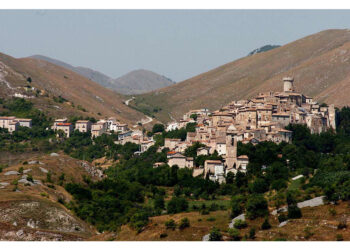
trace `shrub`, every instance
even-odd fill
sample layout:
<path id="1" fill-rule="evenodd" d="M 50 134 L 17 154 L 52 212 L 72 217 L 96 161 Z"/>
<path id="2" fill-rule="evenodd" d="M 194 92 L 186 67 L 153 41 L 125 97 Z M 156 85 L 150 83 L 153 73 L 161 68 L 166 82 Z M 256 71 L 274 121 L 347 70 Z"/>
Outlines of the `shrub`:
<path id="1" fill-rule="evenodd" d="M 142 212 L 138 212 L 133 215 L 130 220 L 131 227 L 137 230 L 137 231 L 139 234 L 148 223 L 149 220 L 147 212 L 141 211 Z"/>
<path id="2" fill-rule="evenodd" d="M 52 181 L 51 176 L 52 176 L 51 172 L 48 172 L 46 175 L 46 182 L 52 183 Z"/>
<path id="3" fill-rule="evenodd" d="M 18 171 L 20 174 L 23 174 L 24 168 L 22 167 L 20 167 Z"/>
<path id="4" fill-rule="evenodd" d="M 289 205 L 288 208 L 288 218 L 290 219 L 294 219 L 301 218 L 302 216 L 301 210 L 298 206 L 293 204 L 294 205 Z"/>
<path id="5" fill-rule="evenodd" d="M 248 227 L 247 226 L 247 225 L 246 221 L 238 219 L 238 220 L 235 221 L 234 226 L 236 229 L 240 229 Z"/>
<path id="6" fill-rule="evenodd" d="M 165 207 L 164 197 L 160 195 L 156 195 L 154 202 L 154 207 L 155 209 L 159 209 L 163 210 Z"/>
<path id="7" fill-rule="evenodd" d="M 255 237 L 255 228 L 251 228 L 249 232 L 249 239 L 254 239 Z"/>
<path id="8" fill-rule="evenodd" d="M 235 241 L 239 241 L 241 238 L 239 230 L 238 230 L 234 228 L 230 228 L 228 231 L 228 233 L 231 239 Z"/>
<path id="9" fill-rule="evenodd" d="M 214 227 L 210 232 L 209 237 L 209 241 L 221 241 L 222 239 L 222 235 L 220 231 L 218 231 L 220 230 Z"/>
<path id="10" fill-rule="evenodd" d="M 243 212 L 244 208 L 244 197 L 241 195 L 236 195 L 231 198 L 231 217 L 233 218 L 239 215 Z"/>
<path id="11" fill-rule="evenodd" d="M 274 180 L 271 184 L 271 188 L 276 190 L 278 191 L 282 189 L 287 187 L 287 184 L 285 180 L 281 179 L 277 180 Z"/>
<path id="12" fill-rule="evenodd" d="M 209 208 L 210 211 L 216 211 L 220 208 L 219 207 L 216 203 L 212 203 Z"/>
<path id="13" fill-rule="evenodd" d="M 210 211 L 209 210 L 205 208 L 206 209 L 203 209 L 200 211 L 201 215 L 206 215 L 210 214 Z"/>
<path id="14" fill-rule="evenodd" d="M 346 222 L 344 221 L 340 222 L 339 222 L 337 226 L 337 230 L 338 228 L 339 230 L 347 228 Z"/>
<path id="15" fill-rule="evenodd" d="M 264 179 L 260 178 L 257 178 L 255 181 L 249 184 L 249 188 L 251 193 L 265 193 L 269 188 L 268 182 Z"/>
<path id="16" fill-rule="evenodd" d="M 183 229 L 188 227 L 190 226 L 190 222 L 188 218 L 187 217 L 183 218 L 180 222 L 179 227 L 180 230 L 184 230 Z"/>
<path id="17" fill-rule="evenodd" d="M 266 199 L 261 195 L 251 195 L 247 202 L 246 206 L 247 216 L 250 219 L 254 219 L 259 217 L 263 217 L 267 215 L 268 213 L 268 205 Z"/>
<path id="18" fill-rule="evenodd" d="M 288 218 L 286 214 L 281 214 L 278 216 L 278 220 L 280 223 L 284 221 L 288 220 Z"/>
<path id="19" fill-rule="evenodd" d="M 306 240 L 307 239 L 308 239 L 314 235 L 314 232 L 312 232 L 310 227 L 306 227 L 304 230 Z"/>
<path id="20" fill-rule="evenodd" d="M 169 220 L 165 222 L 166 229 L 170 229 L 175 230 L 176 228 L 176 224 L 174 220 L 172 219 Z"/>
<path id="21" fill-rule="evenodd" d="M 336 236 L 336 240 L 339 241 L 343 241 L 343 237 L 342 234 L 337 234 Z"/>
<path id="22" fill-rule="evenodd" d="M 207 221 L 215 221 L 217 219 L 214 217 L 211 217 L 207 218 Z"/>
<path id="23" fill-rule="evenodd" d="M 271 227 L 270 222 L 269 224 L 268 218 L 265 218 L 265 219 L 262 225 L 261 224 L 261 229 L 264 230 L 270 229 Z"/>
<path id="24" fill-rule="evenodd" d="M 34 182 L 33 178 L 31 174 L 28 174 L 27 179 L 26 177 L 27 181 L 34 183 L 32 182 Z"/>
<path id="25" fill-rule="evenodd" d="M 166 238 L 168 236 L 167 233 L 161 233 L 160 236 L 160 238 Z"/>
<path id="26" fill-rule="evenodd" d="M 188 208 L 188 202 L 185 198 L 173 197 L 169 202 L 167 206 L 167 212 L 171 214 L 176 213 L 182 212 L 187 210 Z"/>
<path id="27" fill-rule="evenodd" d="M 329 211 L 330 215 L 335 216 L 337 214 L 335 209 L 334 208 L 330 208 Z"/>

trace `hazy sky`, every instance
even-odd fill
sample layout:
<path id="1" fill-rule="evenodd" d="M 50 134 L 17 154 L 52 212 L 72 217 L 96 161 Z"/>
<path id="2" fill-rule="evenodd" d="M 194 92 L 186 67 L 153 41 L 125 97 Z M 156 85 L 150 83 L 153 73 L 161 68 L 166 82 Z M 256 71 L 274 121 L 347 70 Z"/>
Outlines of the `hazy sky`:
<path id="1" fill-rule="evenodd" d="M 132 70 L 141 68 L 151 70 L 177 81 L 181 81 L 246 55 L 252 50 L 267 44 L 285 44 L 307 35 L 331 28 L 350 28 L 350 11 L 301 11 L 273 10 L 269 11 L 257 10 L 155 10 L 98 10 L 94 11 L 76 10 L 72 11 L 62 10 L 47 11 L 43 10 L 22 11 L 18 10 L 0 10 L 0 52 L 16 57 L 24 57 L 36 54 L 41 54 L 58 59 L 76 66 L 83 66 L 92 68 L 113 77 L 118 77 Z"/>

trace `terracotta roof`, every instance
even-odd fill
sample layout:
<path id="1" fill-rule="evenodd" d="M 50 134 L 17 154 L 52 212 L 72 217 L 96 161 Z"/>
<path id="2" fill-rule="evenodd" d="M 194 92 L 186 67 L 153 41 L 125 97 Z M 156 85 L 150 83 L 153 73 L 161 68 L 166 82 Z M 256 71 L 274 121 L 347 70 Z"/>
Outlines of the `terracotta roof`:
<path id="1" fill-rule="evenodd" d="M 220 163 L 221 165 L 222 161 L 220 160 L 206 160 L 205 163 L 213 164 L 218 163 Z"/>
<path id="2" fill-rule="evenodd" d="M 237 159 L 249 159 L 247 155 L 241 155 L 237 157 L 239 158 Z"/>
<path id="3" fill-rule="evenodd" d="M 72 125 L 72 123 L 57 123 L 58 126 L 68 126 Z"/>

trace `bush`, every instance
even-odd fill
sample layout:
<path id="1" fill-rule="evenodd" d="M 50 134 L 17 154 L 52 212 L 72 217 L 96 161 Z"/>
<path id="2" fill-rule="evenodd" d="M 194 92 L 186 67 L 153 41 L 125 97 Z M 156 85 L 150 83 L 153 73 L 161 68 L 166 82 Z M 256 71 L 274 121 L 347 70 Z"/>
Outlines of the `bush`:
<path id="1" fill-rule="evenodd" d="M 244 208 L 244 197 L 241 195 L 236 195 L 231 198 L 231 217 L 233 218 L 239 215 L 243 212 Z"/>
<path id="2" fill-rule="evenodd" d="M 160 236 L 160 238 L 166 238 L 168 236 L 167 233 L 161 233 Z"/>
<path id="3" fill-rule="evenodd" d="M 336 240 L 339 241 L 343 241 L 344 240 L 342 234 L 337 234 L 336 236 Z"/>
<path id="4" fill-rule="evenodd" d="M 258 177 L 255 181 L 249 184 L 249 189 L 251 193 L 263 193 L 267 192 L 269 188 L 269 184 L 268 183 L 265 179 L 259 178 Z"/>
<path id="5" fill-rule="evenodd" d="M 209 210 L 207 209 L 201 209 L 201 213 L 200 211 L 201 215 L 206 215 L 210 214 Z"/>
<path id="6" fill-rule="evenodd" d="M 167 206 L 167 212 L 171 214 L 177 213 L 185 211 L 187 211 L 188 207 L 188 202 L 185 198 L 173 197 L 169 202 Z"/>
<path id="7" fill-rule="evenodd" d="M 337 226 L 337 230 L 338 228 L 339 230 L 347 228 L 346 221 L 341 221 L 343 222 L 339 222 Z"/>
<path id="8" fill-rule="evenodd" d="M 255 228 L 251 228 L 249 232 L 249 239 L 254 239 L 255 237 Z"/>
<path id="9" fill-rule="evenodd" d="M 190 222 L 188 218 L 186 217 L 181 220 L 179 225 L 179 229 L 182 230 L 190 226 Z"/>
<path id="10" fill-rule="evenodd" d="M 163 124 L 155 124 L 152 129 L 152 133 L 154 133 L 163 132 L 165 129 Z"/>
<path id="11" fill-rule="evenodd" d="M 254 219 L 259 217 L 263 217 L 267 215 L 268 215 L 268 205 L 266 199 L 261 195 L 251 195 L 247 202 L 246 206 L 247 216 L 250 219 Z"/>
<path id="12" fill-rule="evenodd" d="M 265 219 L 262 225 L 261 226 L 262 231 L 263 230 L 267 230 L 271 228 L 271 226 L 268 220 L 268 218 L 265 218 Z"/>
<path id="13" fill-rule="evenodd" d="M 176 224 L 174 220 L 172 219 L 169 220 L 165 222 L 166 229 L 170 229 L 175 230 L 176 228 Z"/>
<path id="14" fill-rule="evenodd" d="M 33 183 L 34 181 L 34 180 L 31 174 L 28 174 L 27 179 L 26 177 L 27 181 L 28 181 Z"/>
<path id="15" fill-rule="evenodd" d="M 247 225 L 246 221 L 238 219 L 239 220 L 236 220 L 234 224 L 234 228 L 239 229 L 246 228 L 247 226 Z"/>
<path id="16" fill-rule="evenodd" d="M 215 221 L 217 219 L 214 217 L 211 217 L 207 218 L 207 221 Z"/>
<path id="17" fill-rule="evenodd" d="M 287 187 L 287 182 L 285 180 L 281 179 L 277 180 L 274 180 L 271 184 L 271 189 L 276 189 L 274 190 L 278 191 L 282 189 Z"/>
<path id="18" fill-rule="evenodd" d="M 156 195 L 154 202 L 154 208 L 157 209 L 163 210 L 165 207 L 164 197 L 160 195 Z"/>
<path id="19" fill-rule="evenodd" d="M 241 238 L 239 230 L 238 230 L 234 228 L 230 228 L 228 231 L 228 233 L 231 239 L 235 241 L 239 241 Z"/>
<path id="20" fill-rule="evenodd" d="M 337 213 L 335 209 L 334 208 L 330 208 L 329 211 L 330 215 L 335 216 Z"/>
<path id="21" fill-rule="evenodd" d="M 220 230 L 214 227 L 210 232 L 209 237 L 209 241 L 221 241 L 222 239 L 222 235 L 220 231 L 218 231 Z"/>
<path id="22" fill-rule="evenodd" d="M 302 217 L 301 209 L 296 205 L 293 204 L 288 206 L 288 218 L 291 219 L 297 219 Z"/>
<path id="23" fill-rule="evenodd" d="M 278 220 L 280 223 L 284 221 L 288 220 L 288 216 L 285 214 L 281 214 L 278 216 Z"/>

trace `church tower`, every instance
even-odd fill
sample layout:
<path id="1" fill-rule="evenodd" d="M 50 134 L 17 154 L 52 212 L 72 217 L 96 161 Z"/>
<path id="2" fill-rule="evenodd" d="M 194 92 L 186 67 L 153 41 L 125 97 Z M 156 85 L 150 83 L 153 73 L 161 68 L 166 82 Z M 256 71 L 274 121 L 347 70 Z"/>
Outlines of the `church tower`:
<path id="1" fill-rule="evenodd" d="M 283 80 L 283 85 L 284 89 L 283 87 L 284 92 L 294 92 L 294 87 L 293 83 L 294 81 L 293 77 L 284 77 Z"/>
<path id="2" fill-rule="evenodd" d="M 226 134 L 226 162 L 227 168 L 228 170 L 233 168 L 236 167 L 237 163 L 237 139 L 236 134 L 237 136 L 237 131 L 235 127 L 232 125 L 227 129 Z"/>

